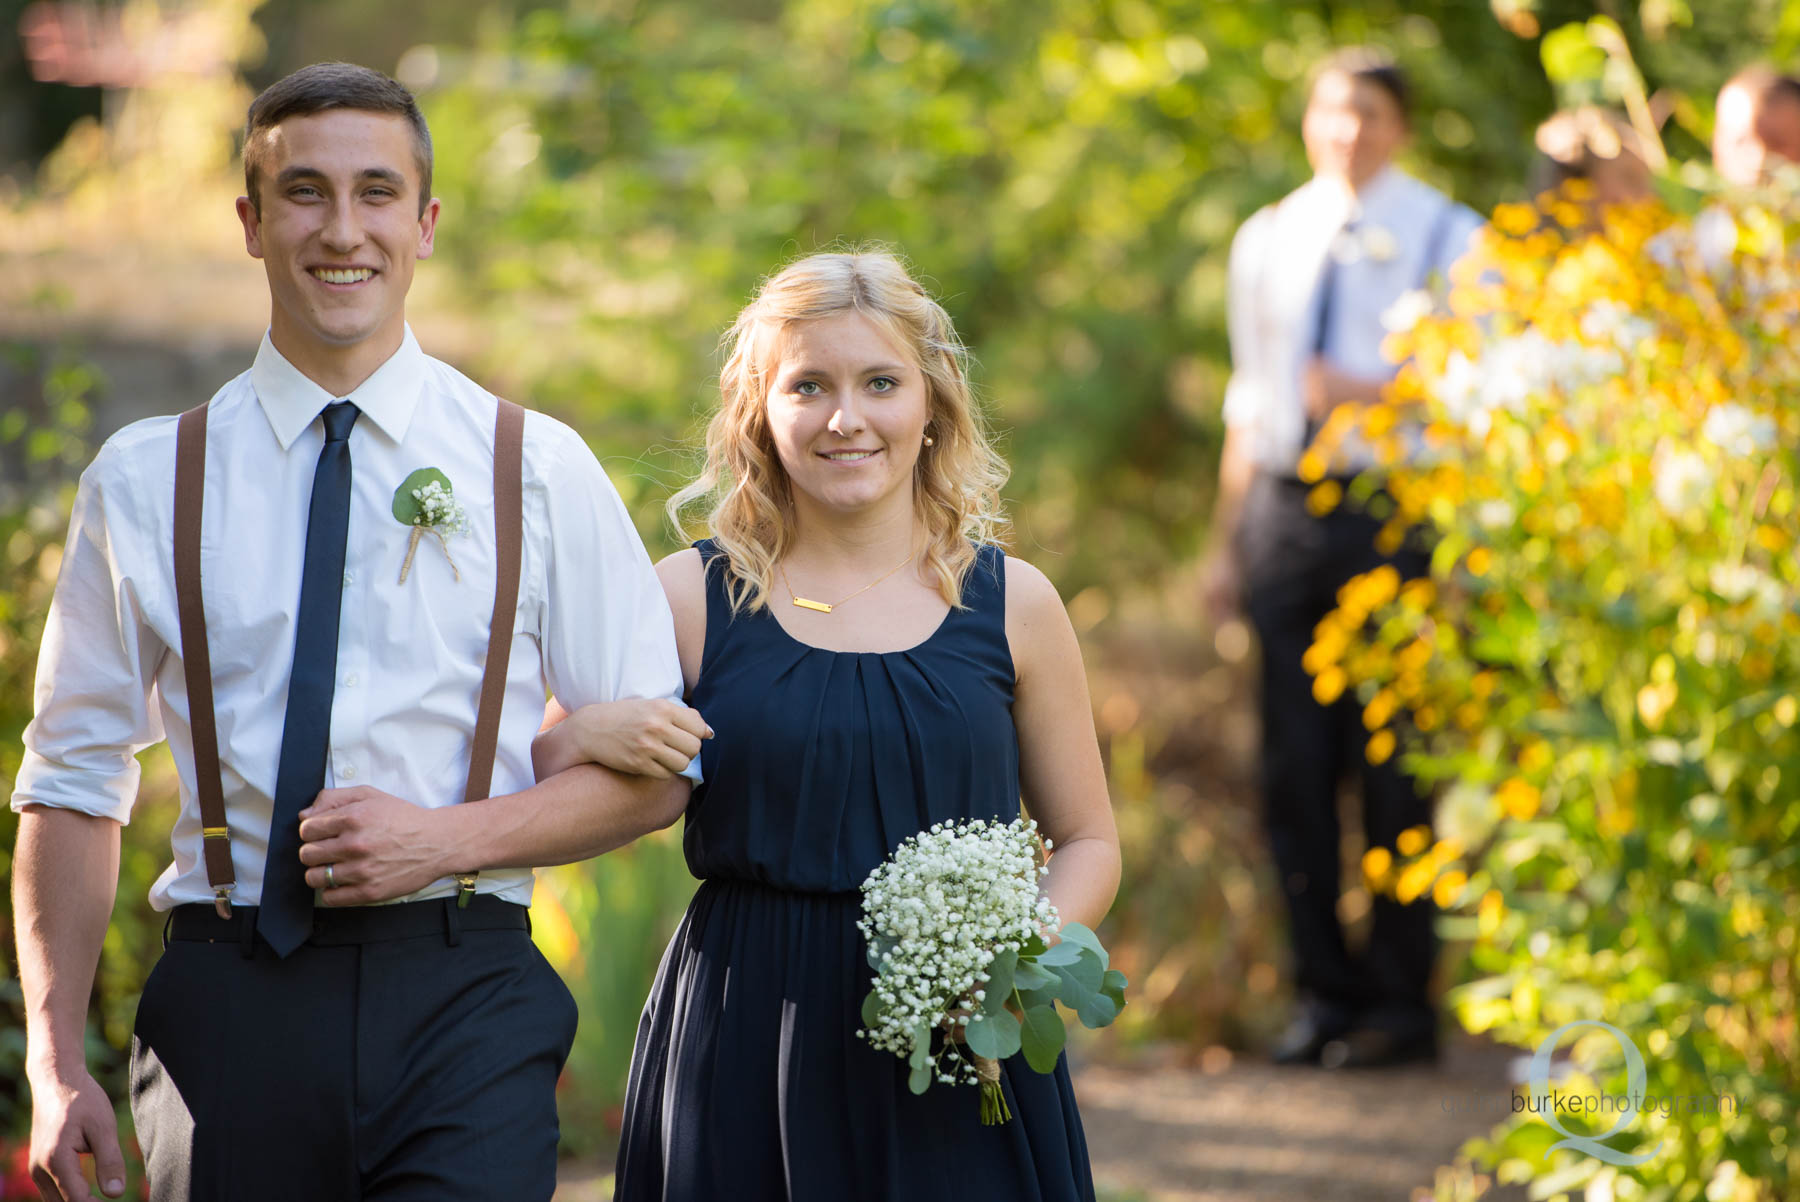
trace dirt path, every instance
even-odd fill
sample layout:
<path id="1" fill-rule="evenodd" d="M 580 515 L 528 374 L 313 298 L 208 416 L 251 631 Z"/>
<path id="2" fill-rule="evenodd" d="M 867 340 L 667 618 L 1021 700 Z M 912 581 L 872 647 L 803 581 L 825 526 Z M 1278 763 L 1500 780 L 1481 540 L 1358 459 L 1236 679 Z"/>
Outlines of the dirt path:
<path id="1" fill-rule="evenodd" d="M 1505 1092 L 1507 1052 L 1478 1043 L 1458 1042 L 1435 1068 L 1412 1067 L 1376 1072 L 1330 1074 L 1239 1059 L 1210 1072 L 1182 1065 L 1138 1066 L 1091 1064 L 1077 1068 L 1076 1086 L 1101 1202 L 1408 1202 L 1414 1188 L 1430 1184 L 1439 1166 L 1451 1163 L 1461 1143 L 1491 1126 L 1483 1117 L 1453 1110 L 1445 1100 Z M 570 1165 L 555 1202 L 603 1202 L 610 1197 L 611 1174 Z M 1486 1198 L 1501 1202 L 1509 1194 L 1489 1194 Z"/>

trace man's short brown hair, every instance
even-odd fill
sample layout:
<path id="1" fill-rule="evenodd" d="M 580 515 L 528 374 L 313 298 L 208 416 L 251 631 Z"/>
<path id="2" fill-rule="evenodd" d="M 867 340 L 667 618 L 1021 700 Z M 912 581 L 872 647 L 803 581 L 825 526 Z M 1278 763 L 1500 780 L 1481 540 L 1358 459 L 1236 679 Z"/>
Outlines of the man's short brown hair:
<path id="1" fill-rule="evenodd" d="M 1351 46 L 1338 49 L 1314 65 L 1308 77 L 1308 96 L 1325 75 L 1342 74 L 1353 80 L 1370 83 L 1386 93 L 1396 103 L 1402 122 L 1411 125 L 1411 91 L 1408 79 L 1392 55 L 1376 46 Z"/>
<path id="2" fill-rule="evenodd" d="M 414 136 L 415 157 L 420 177 L 419 207 L 422 215 L 431 195 L 433 152 L 428 126 L 411 92 L 400 83 L 379 72 L 351 63 L 331 62 L 304 67 L 265 89 L 250 105 L 245 131 L 244 160 L 247 194 L 254 209 L 260 215 L 258 175 L 266 151 L 262 134 L 287 119 L 337 109 L 402 116 L 409 122 Z"/>

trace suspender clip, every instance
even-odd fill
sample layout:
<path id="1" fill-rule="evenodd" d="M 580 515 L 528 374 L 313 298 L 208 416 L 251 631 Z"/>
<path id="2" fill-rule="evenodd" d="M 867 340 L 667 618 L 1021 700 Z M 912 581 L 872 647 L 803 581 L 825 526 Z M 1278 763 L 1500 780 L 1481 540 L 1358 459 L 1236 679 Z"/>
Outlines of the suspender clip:
<path id="1" fill-rule="evenodd" d="M 456 902 L 458 908 L 466 908 L 475 893 L 478 873 L 471 872 L 454 874 L 454 878 L 459 886 Z"/>
<path id="2" fill-rule="evenodd" d="M 230 896 L 232 889 L 231 885 L 215 886 L 215 909 L 220 918 L 228 920 L 232 918 L 233 912 Z"/>

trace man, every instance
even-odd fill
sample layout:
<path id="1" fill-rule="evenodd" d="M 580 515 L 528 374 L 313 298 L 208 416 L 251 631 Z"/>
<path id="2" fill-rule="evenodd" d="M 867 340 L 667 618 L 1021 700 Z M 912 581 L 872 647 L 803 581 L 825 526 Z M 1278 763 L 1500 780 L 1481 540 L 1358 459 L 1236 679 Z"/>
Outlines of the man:
<path id="1" fill-rule="evenodd" d="M 1728 183 L 1741 187 L 1752 187 L 1767 182 L 1770 172 L 1779 165 L 1800 163 L 1800 81 L 1761 63 L 1742 69 L 1725 84 L 1717 97 L 1712 149 L 1716 171 Z"/>
<path id="2" fill-rule="evenodd" d="M 1430 906 L 1376 898 L 1372 938 L 1362 956 L 1350 955 L 1338 916 L 1340 843 L 1336 801 L 1339 777 L 1360 769 L 1367 844 L 1392 848 L 1402 830 L 1429 822 L 1429 803 L 1394 766 L 1367 763 L 1359 711 L 1351 697 L 1320 705 L 1302 661 L 1316 623 L 1335 605 L 1336 590 L 1351 576 L 1390 561 L 1408 575 L 1424 572 L 1418 555 L 1383 556 L 1373 547 L 1379 521 L 1349 503 L 1321 518 L 1308 510 L 1308 486 L 1297 479 L 1297 461 L 1333 408 L 1372 402 L 1395 370 L 1381 355 L 1382 315 L 1402 294 L 1430 285 L 1463 251 L 1480 218 L 1390 165 L 1408 137 L 1407 84 L 1391 61 L 1370 50 L 1352 49 L 1333 55 L 1314 73 L 1302 133 L 1314 178 L 1246 222 L 1233 243 L 1229 280 L 1229 316 L 1234 369 L 1225 400 L 1226 437 L 1204 586 L 1208 608 L 1217 622 L 1245 607 L 1261 641 L 1263 799 L 1271 850 L 1289 908 L 1300 1015 L 1274 1049 L 1276 1060 L 1353 1067 L 1435 1056 L 1435 1012 L 1426 994 L 1434 954 Z"/>
<path id="3" fill-rule="evenodd" d="M 133 1043 L 131 1101 L 155 1199 L 548 1199 L 554 1186 L 555 1081 L 574 1035 L 574 1003 L 527 938 L 530 867 L 594 855 L 675 820 L 691 782 L 617 776 L 589 764 L 533 785 L 530 748 L 548 688 L 568 701 L 680 695 L 671 616 L 643 548 L 599 463 L 567 427 L 501 402 L 419 348 L 403 316 L 416 261 L 431 255 L 440 207 L 430 196 L 430 136 L 412 96 L 386 76 L 347 64 L 323 64 L 280 80 L 250 106 L 245 151 L 247 194 L 236 203 L 248 250 L 267 270 L 272 319 L 253 366 L 190 416 L 140 421 L 111 438 L 83 476 L 41 653 L 34 719 L 12 803 L 21 814 L 13 877 L 33 1105 L 31 1166 L 45 1198 L 86 1200 L 79 1156 L 92 1155 L 103 1193 L 118 1195 L 124 1178 L 111 1103 L 85 1068 L 82 1022 L 116 887 L 120 832 L 136 794 L 135 752 L 167 735 L 180 773 L 182 806 L 151 904 L 170 913 L 166 951 L 145 985 Z M 671 701 L 671 720 L 704 725 Z"/>

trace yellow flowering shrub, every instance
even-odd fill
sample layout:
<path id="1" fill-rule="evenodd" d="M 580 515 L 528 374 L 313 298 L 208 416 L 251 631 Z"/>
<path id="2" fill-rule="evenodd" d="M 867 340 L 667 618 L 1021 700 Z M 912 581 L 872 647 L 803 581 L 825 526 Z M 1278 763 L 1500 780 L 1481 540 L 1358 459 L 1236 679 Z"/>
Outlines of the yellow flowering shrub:
<path id="1" fill-rule="evenodd" d="M 1403 839 L 1399 858 L 1365 857 L 1366 879 L 1402 898 L 1434 897 L 1449 937 L 1470 940 L 1469 976 L 1450 999 L 1464 1026 L 1531 1049 L 1566 1022 L 1605 1020 L 1643 1048 L 1653 1096 L 1734 1096 L 1742 1106 L 1713 1113 L 1643 1113 L 1606 1144 L 1649 1160 L 1619 1168 L 1567 1149 L 1544 1155 L 1561 1136 L 1529 1113 L 1507 1121 L 1480 1150 L 1506 1182 L 1555 1174 L 1561 1191 L 1602 1180 L 1608 1198 L 1791 1198 L 1800 1187 L 1800 731 L 1800 254 L 1800 210 L 1766 198 L 1707 202 L 1689 215 L 1653 203 L 1609 213 L 1596 232 L 1577 193 L 1500 209 L 1429 315 L 1390 334 L 1389 354 L 1406 363 L 1382 405 L 1334 414 L 1308 457 L 1321 476 L 1353 445 L 1387 466 L 1351 484 L 1349 495 L 1385 519 L 1384 540 L 1424 537 L 1432 547 L 1430 579 L 1403 582 L 1387 567 L 1347 583 L 1306 657 L 1322 700 L 1351 690 L 1362 702 L 1371 760 L 1394 755 L 1440 790 L 1437 844 Z M 1616 1094 L 1625 1075 L 1612 1044 L 1613 1058 L 1582 1066 Z M 1605 1133 L 1613 1119 L 1561 1115 L 1568 1128 Z"/>

